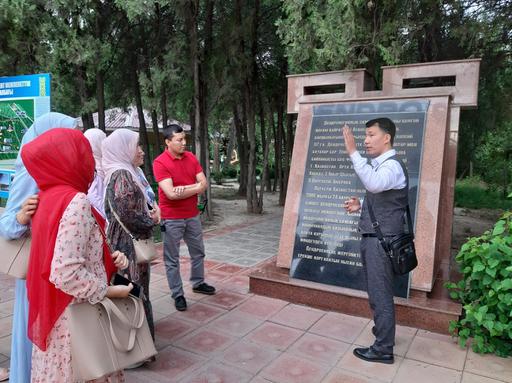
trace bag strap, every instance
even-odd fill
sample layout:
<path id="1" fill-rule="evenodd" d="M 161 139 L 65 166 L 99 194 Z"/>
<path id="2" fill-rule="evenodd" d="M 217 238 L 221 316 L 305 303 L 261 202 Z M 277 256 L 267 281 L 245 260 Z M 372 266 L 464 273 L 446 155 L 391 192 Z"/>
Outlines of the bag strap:
<path id="1" fill-rule="evenodd" d="M 107 237 L 105 232 L 101 225 L 98 221 L 94 213 L 94 210 L 92 209 L 96 209 L 92 206 L 91 207 L 91 213 L 98 227 L 102 237 L 110 252 L 112 255 L 114 252 L 114 250 L 110 242 Z"/>
<path id="2" fill-rule="evenodd" d="M 380 225 L 376 218 L 372 207 L 371 200 L 368 199 L 367 204 L 370 217 L 372 224 L 372 228 L 374 229 L 378 239 L 387 254 L 390 252 L 387 242 L 385 240 L 381 230 Z M 406 180 L 406 184 L 405 188 L 409 189 L 409 179 L 408 172 L 404 164 L 398 159 L 394 157 L 396 156 L 391 156 L 382 162 L 381 164 L 389 160 L 393 159 L 399 163 L 403 171 Z M 406 217 L 408 228 L 409 233 L 414 237 L 409 203 L 407 203 L 406 208 Z"/>
<path id="3" fill-rule="evenodd" d="M 406 215 L 408 230 L 408 234 L 410 234 L 414 240 L 414 231 L 413 231 L 411 215 L 409 202 L 408 201 L 406 208 Z M 402 161 L 395 158 L 395 160 L 399 163 L 402 168 L 403 171 L 406 178 L 406 187 L 409 192 L 409 178 L 408 171 L 405 165 Z"/>
<path id="4" fill-rule="evenodd" d="M 111 299 L 107 298 L 103 299 L 99 304 L 104 307 L 108 317 L 111 336 L 114 345 L 119 351 L 128 352 L 134 349 L 136 337 L 136 331 L 141 328 L 144 322 L 144 313 L 141 307 L 141 302 L 137 299 L 131 296 L 127 296 L 134 303 L 135 309 L 135 313 L 133 321 L 130 321 L 112 301 Z M 122 345 L 113 327 L 113 316 L 117 319 L 129 329 L 128 343 L 126 347 Z"/>
<path id="5" fill-rule="evenodd" d="M 386 253 L 387 254 L 389 255 L 390 250 L 386 241 L 385 240 L 381 230 L 379 222 L 377 221 L 373 211 L 371 203 L 368 200 L 367 204 L 370 217 L 372 222 L 372 226 L 375 231 L 376 234 L 379 241 Z"/>
<path id="6" fill-rule="evenodd" d="M 122 222 L 120 218 L 113 208 L 110 200 L 107 198 L 108 203 L 110 210 L 114 216 L 117 221 L 125 232 L 129 235 L 132 240 L 136 240 L 136 239 L 132 234 L 126 227 Z"/>

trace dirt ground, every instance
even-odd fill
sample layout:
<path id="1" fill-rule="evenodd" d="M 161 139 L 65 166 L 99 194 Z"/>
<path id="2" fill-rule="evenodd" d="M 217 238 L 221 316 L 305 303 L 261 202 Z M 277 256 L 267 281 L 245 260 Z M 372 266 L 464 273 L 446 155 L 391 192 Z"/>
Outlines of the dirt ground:
<path id="1" fill-rule="evenodd" d="M 454 220 L 452 238 L 452 251 L 458 251 L 462 245 L 466 242 L 469 237 L 479 236 L 487 230 L 491 229 L 503 212 L 503 210 L 479 209 L 454 208 Z"/>
<path id="2" fill-rule="evenodd" d="M 214 230 L 220 227 L 225 227 L 236 226 L 242 224 L 246 224 L 255 223 L 270 215 L 276 215 L 280 217 L 283 211 L 283 207 L 278 205 L 279 193 L 264 192 L 263 197 L 263 214 L 247 214 L 247 206 L 245 197 L 241 197 L 237 195 L 238 184 L 234 183 L 225 183 L 222 185 L 216 185 L 212 184 L 213 208 L 213 220 L 204 223 L 205 231 Z"/>
<path id="3" fill-rule="evenodd" d="M 213 205 L 214 217 L 213 222 L 209 222 L 205 223 L 205 230 L 211 230 L 221 227 L 235 226 L 241 224 L 245 224 L 261 220 L 262 215 L 247 214 L 245 197 L 241 197 L 237 195 L 238 184 L 234 183 L 226 183 L 222 185 L 212 185 Z M 502 210 L 479 209 L 454 208 L 454 218 L 452 244 L 452 252 L 456 253 L 469 237 L 478 236 L 487 230 L 491 229 L 497 220 L 503 212 Z M 283 207 L 278 205 L 278 193 L 264 193 L 264 212 L 263 216 L 272 215 L 282 215 Z"/>

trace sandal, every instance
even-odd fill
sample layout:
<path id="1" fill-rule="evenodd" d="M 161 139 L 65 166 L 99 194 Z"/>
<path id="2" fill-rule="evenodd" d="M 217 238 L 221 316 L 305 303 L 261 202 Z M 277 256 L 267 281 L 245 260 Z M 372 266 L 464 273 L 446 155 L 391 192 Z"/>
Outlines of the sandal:
<path id="1" fill-rule="evenodd" d="M 9 379 L 9 369 L 7 368 L 0 368 L 0 382 L 8 381 Z"/>

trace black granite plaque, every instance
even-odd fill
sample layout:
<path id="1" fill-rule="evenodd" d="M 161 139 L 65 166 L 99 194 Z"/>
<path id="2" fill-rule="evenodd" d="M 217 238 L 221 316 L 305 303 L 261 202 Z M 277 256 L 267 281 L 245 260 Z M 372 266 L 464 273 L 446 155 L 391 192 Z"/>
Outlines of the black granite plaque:
<path id="1" fill-rule="evenodd" d="M 410 202 L 412 216 L 414 222 L 416 206 L 425 122 L 428 105 L 428 100 L 399 101 L 359 102 L 314 106 L 310 139 L 299 211 L 292 262 L 290 272 L 291 277 L 362 290 L 366 289 L 360 254 L 358 227 L 359 213 L 351 214 L 345 212 L 344 201 L 352 196 L 364 198 L 365 190 L 354 171 L 350 157 L 346 154 L 341 127 L 345 124 L 351 127 L 355 136 L 358 149 L 364 157 L 365 123 L 373 118 L 388 117 L 396 124 L 397 130 L 394 142 L 394 148 L 407 167 L 409 172 Z M 395 295 L 407 298 L 409 287 L 409 275 L 396 277 L 395 286 Z"/>

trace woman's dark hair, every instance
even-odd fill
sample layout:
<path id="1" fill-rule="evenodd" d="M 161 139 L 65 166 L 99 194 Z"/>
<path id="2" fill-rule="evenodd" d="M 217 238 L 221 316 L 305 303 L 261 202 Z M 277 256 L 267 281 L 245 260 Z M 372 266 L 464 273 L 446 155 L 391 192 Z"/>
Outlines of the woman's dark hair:
<path id="1" fill-rule="evenodd" d="M 167 139 L 171 140 L 175 133 L 181 133 L 184 131 L 182 127 L 176 124 L 169 124 L 171 125 L 167 125 L 163 130 L 163 134 L 165 139 Z"/>
<path id="2" fill-rule="evenodd" d="M 375 125 L 376 125 L 383 131 L 391 136 L 391 145 L 393 145 L 394 139 L 396 132 L 396 127 L 394 123 L 391 119 L 383 117 L 384 118 L 379 118 L 373 119 L 369 121 L 365 124 L 367 129 L 368 128 L 369 128 Z"/>

